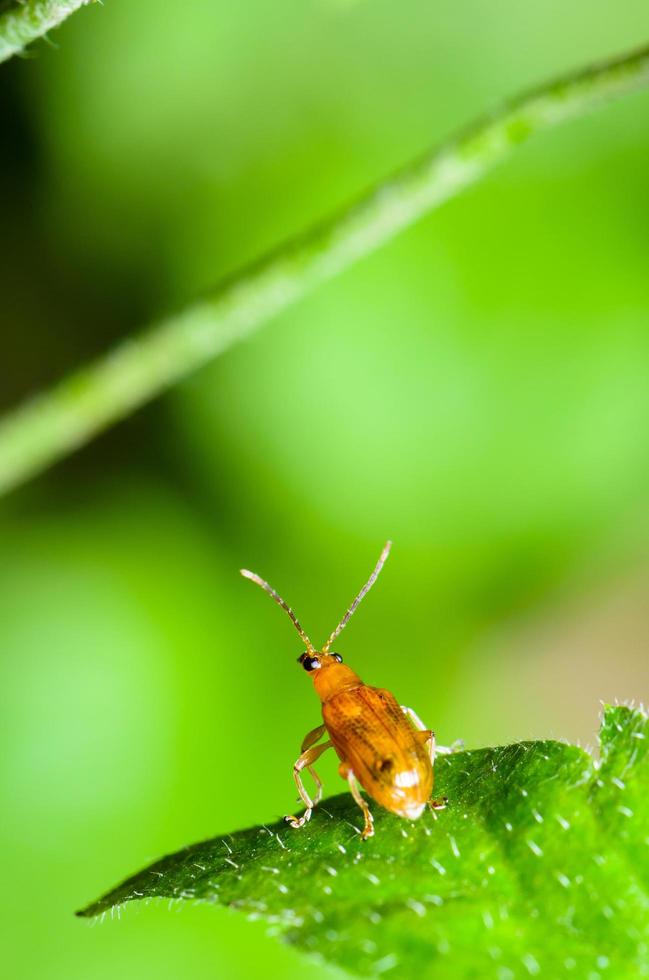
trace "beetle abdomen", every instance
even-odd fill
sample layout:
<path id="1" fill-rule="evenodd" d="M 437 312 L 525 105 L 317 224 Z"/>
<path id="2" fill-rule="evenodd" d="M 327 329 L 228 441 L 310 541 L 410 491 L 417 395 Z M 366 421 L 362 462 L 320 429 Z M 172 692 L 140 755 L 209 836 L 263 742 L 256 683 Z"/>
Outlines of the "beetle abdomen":
<path id="1" fill-rule="evenodd" d="M 433 773 L 429 755 L 392 694 L 386 690 L 360 685 L 356 688 L 336 694 L 323 705 L 323 719 L 339 758 L 351 768 L 359 783 L 374 800 L 387 809 L 401 816 L 413 819 L 419 816 L 432 793 Z"/>

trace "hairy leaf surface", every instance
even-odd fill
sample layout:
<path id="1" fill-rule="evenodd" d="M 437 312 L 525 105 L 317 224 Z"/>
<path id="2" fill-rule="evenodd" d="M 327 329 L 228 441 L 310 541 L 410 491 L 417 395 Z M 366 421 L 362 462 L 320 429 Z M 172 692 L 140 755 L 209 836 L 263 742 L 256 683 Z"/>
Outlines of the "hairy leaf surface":
<path id="1" fill-rule="evenodd" d="M 410 824 L 375 807 L 376 836 L 364 844 L 358 839 L 359 811 L 347 793 L 324 801 L 306 827 L 296 832 L 283 823 L 256 827 L 192 845 L 140 871 L 78 914 L 93 917 L 129 901 L 161 898 L 221 904 L 267 921 L 287 942 L 358 974 L 403 977 L 492 977 L 502 980 L 536 976 L 594 979 L 649 976 L 649 723 L 645 711 L 617 705 L 604 710 L 599 761 L 579 747 L 552 741 L 527 742 L 460 753 L 437 760 L 435 793 L 449 796 L 449 808 Z"/>

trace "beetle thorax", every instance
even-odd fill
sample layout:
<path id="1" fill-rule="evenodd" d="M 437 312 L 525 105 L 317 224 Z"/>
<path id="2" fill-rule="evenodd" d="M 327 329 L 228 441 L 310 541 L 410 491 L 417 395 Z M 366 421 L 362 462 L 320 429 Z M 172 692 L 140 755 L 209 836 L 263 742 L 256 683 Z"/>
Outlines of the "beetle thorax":
<path id="1" fill-rule="evenodd" d="M 352 689 L 362 685 L 362 681 L 354 671 L 343 663 L 339 663 L 332 655 L 318 654 L 321 666 L 312 672 L 314 687 L 322 703 L 324 703 L 340 692 Z"/>

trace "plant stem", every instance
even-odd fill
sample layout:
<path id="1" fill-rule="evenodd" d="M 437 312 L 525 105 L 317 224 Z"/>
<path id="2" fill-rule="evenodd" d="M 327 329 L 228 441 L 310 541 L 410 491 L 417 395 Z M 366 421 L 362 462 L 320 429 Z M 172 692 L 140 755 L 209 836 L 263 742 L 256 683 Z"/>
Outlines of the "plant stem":
<path id="1" fill-rule="evenodd" d="M 649 46 L 623 56 L 579 71 L 514 100 L 467 131 L 397 173 L 347 209 L 290 242 L 186 310 L 162 320 L 140 336 L 122 343 L 103 357 L 7 415 L 0 424 L 0 493 L 8 491 L 84 444 L 99 433 L 244 338 L 316 286 L 341 272 L 483 175 L 535 133 L 582 114 L 608 98 L 633 91 L 649 83 Z"/>
<path id="2" fill-rule="evenodd" d="M 28 44 L 44 35 L 49 31 L 56 27 L 72 13 L 94 0 L 19 0 L 21 1 L 0 15 L 0 63 L 23 51 Z"/>

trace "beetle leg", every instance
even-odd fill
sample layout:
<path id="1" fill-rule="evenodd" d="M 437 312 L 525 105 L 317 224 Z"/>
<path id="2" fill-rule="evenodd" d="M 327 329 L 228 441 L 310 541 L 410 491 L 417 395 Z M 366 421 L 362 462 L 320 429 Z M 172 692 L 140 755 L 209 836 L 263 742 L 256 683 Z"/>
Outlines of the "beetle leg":
<path id="1" fill-rule="evenodd" d="M 414 710 L 406 706 L 401 706 L 402 710 L 417 730 L 418 734 L 422 739 L 424 745 L 429 751 L 432 766 L 434 769 L 436 755 L 441 754 L 445 755 L 450 754 L 457 748 L 458 743 L 454 743 L 452 747 L 442 746 L 438 746 L 436 742 L 436 736 L 433 731 L 428 730 Z M 448 803 L 448 798 L 444 797 L 439 800 L 432 799 L 427 802 L 432 811 L 444 809 Z M 459 743 L 461 748 L 464 743 Z"/>
<path id="2" fill-rule="evenodd" d="M 435 733 L 427 728 L 415 711 L 407 706 L 402 705 L 401 709 L 411 722 L 415 728 L 425 747 L 427 747 L 430 755 L 432 765 L 434 766 L 436 753 L 445 754 L 451 750 L 441 746 L 437 747 Z"/>
<path id="3" fill-rule="evenodd" d="M 314 745 L 322 736 L 326 730 L 326 726 L 324 724 L 317 727 L 306 734 L 301 745 L 301 752 L 303 753 Z M 320 802 L 322 795 L 322 783 L 316 771 L 311 765 L 306 765 L 307 768 L 316 786 L 316 793 L 312 802 L 313 808 Z"/>
<path id="4" fill-rule="evenodd" d="M 367 803 L 362 796 L 356 779 L 354 774 L 350 767 L 347 772 L 347 777 L 349 788 L 356 803 L 361 809 L 363 813 L 365 822 L 364 827 L 361 833 L 361 839 L 365 840 L 374 835 L 373 816 Z"/>
<path id="5" fill-rule="evenodd" d="M 433 768 L 435 764 L 436 754 L 442 752 L 447 755 L 451 750 L 436 745 L 436 737 L 434 732 L 429 730 L 424 729 L 417 732 L 417 736 L 420 737 L 424 746 L 428 750 Z M 439 800 L 432 799 L 428 801 L 428 805 L 432 811 L 444 809 L 448 803 L 448 797 L 443 797 Z"/>
<path id="6" fill-rule="evenodd" d="M 301 745 L 301 752 L 304 752 L 318 741 L 324 733 L 327 727 L 323 724 L 315 728 L 307 733 L 304 738 Z"/>
<path id="7" fill-rule="evenodd" d="M 431 760 L 431 764 L 434 769 L 436 755 L 443 747 L 436 746 L 436 737 L 434 732 L 430 731 L 421 732 L 421 736 L 425 735 L 424 744 L 428 749 Z M 448 803 L 448 799 L 445 795 L 440 800 L 432 799 L 428 801 L 428 805 L 432 811 L 445 809 Z"/>
<path id="8" fill-rule="evenodd" d="M 312 766 L 322 753 L 331 747 L 332 743 L 328 741 L 320 745 L 311 747 L 300 755 L 294 766 L 293 773 L 295 782 L 300 796 L 306 808 L 305 812 L 300 818 L 289 815 L 284 818 L 295 828 L 302 827 L 310 818 L 314 807 L 319 801 L 321 797 L 322 785 Z M 302 782 L 301 771 L 307 767 L 316 784 L 316 793 L 314 801 L 310 798 Z"/>
<path id="9" fill-rule="evenodd" d="M 428 747 L 429 755 L 430 753 L 431 764 L 434 768 L 437 750 L 436 737 L 435 732 L 429 730 L 428 737 L 424 743 Z"/>
<path id="10" fill-rule="evenodd" d="M 422 732 L 429 731 L 421 719 L 413 709 L 407 706 L 402 705 L 401 709 L 417 730 Z M 434 748 L 431 754 L 431 760 L 434 765 L 435 753 L 442 755 L 450 754 L 454 751 L 456 751 L 458 746 L 463 748 L 463 743 L 459 742 L 454 743 L 451 747 L 443 746 L 435 746 L 433 737 Z"/>
<path id="11" fill-rule="evenodd" d="M 448 805 L 448 797 L 443 797 L 440 799 L 433 799 L 429 800 L 427 804 L 430 810 L 434 813 L 439 810 L 444 810 Z"/>
<path id="12" fill-rule="evenodd" d="M 313 807 L 317 806 L 322 797 L 322 782 L 315 769 L 311 766 L 307 766 L 309 772 L 316 786 L 316 791 L 312 803 Z"/>
<path id="13" fill-rule="evenodd" d="M 415 734 L 415 738 L 428 750 L 431 760 L 431 764 L 434 765 L 437 751 L 435 733 L 430 730 L 426 729 L 424 730 L 418 730 Z"/>
<path id="14" fill-rule="evenodd" d="M 413 709 L 405 705 L 401 705 L 401 709 L 403 712 L 409 719 L 417 730 L 423 731 L 427 730 L 427 727 Z"/>

